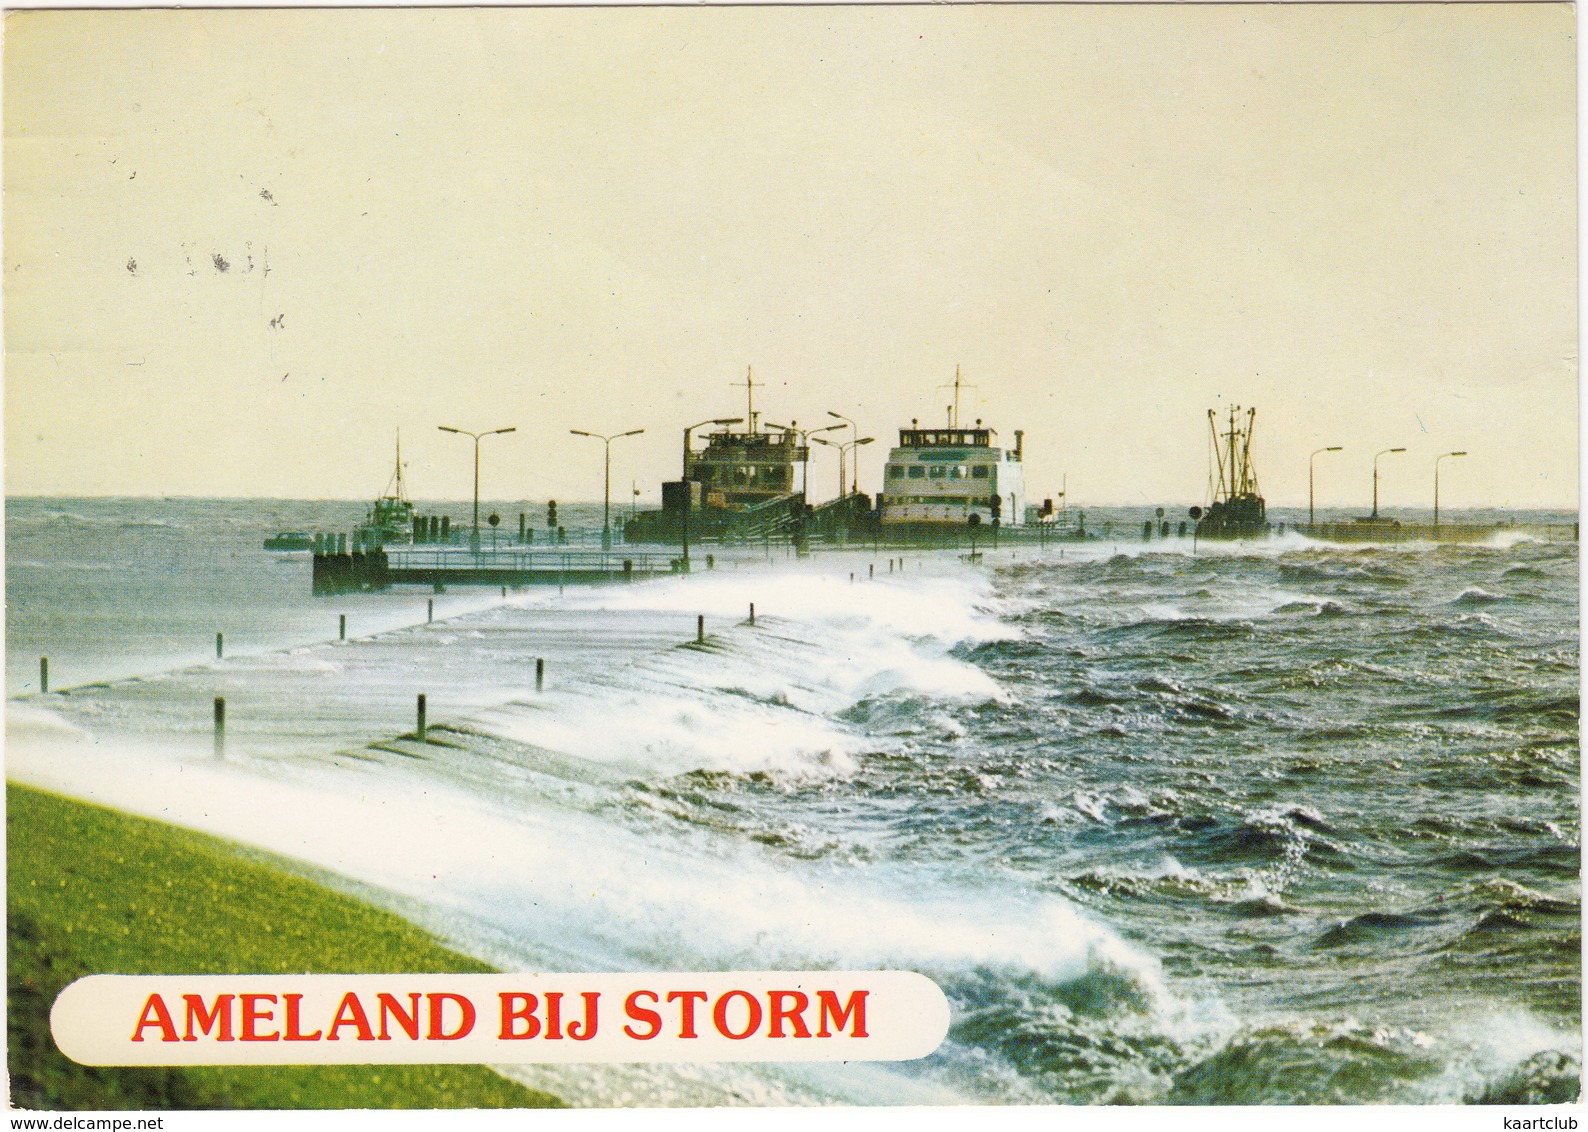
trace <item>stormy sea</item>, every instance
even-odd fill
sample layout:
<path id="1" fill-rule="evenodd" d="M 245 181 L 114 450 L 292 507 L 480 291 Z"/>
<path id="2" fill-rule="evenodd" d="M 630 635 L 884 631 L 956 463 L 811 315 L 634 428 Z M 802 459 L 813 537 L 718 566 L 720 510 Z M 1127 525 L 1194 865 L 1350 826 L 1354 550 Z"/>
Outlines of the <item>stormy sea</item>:
<path id="1" fill-rule="evenodd" d="M 1326 545 L 1290 533 L 1255 543 L 1140 542 L 1140 513 L 1095 511 L 1087 524 L 1104 538 L 964 553 L 861 546 L 794 557 L 778 546 L 712 548 L 714 569 L 626 585 L 311 596 L 307 556 L 261 549 L 276 530 L 349 530 L 359 505 L 258 500 L 24 499 L 6 503 L 8 777 L 221 836 L 292 859 L 306 874 L 408 917 L 451 945 L 508 970 L 912 969 L 937 980 L 953 1008 L 949 1038 L 927 1059 L 893 1064 L 514 1066 L 501 1071 L 578 1105 L 1544 1103 L 1577 1099 L 1582 1053 L 1578 553 L 1569 515 L 1510 517 L 1567 524 L 1558 542 L 1513 529 L 1476 544 Z M 416 693 L 426 692 L 435 744 L 408 739 Z M 213 753 L 210 705 L 228 699 L 225 757 Z M 599 508 L 565 507 L 569 526 L 599 524 Z M 51 693 L 38 689 L 40 656 L 49 658 Z"/>

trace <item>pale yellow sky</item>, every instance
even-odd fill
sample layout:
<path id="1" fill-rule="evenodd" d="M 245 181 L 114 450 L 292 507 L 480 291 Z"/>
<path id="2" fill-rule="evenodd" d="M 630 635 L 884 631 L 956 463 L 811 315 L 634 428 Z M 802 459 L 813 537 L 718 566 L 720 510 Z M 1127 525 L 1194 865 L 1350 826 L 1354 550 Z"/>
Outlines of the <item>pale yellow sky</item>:
<path id="1" fill-rule="evenodd" d="M 1025 429 L 1031 495 L 1053 494 L 1067 474 L 1074 503 L 1182 503 L 1202 498 L 1207 409 L 1234 401 L 1259 408 L 1255 456 L 1270 505 L 1305 504 L 1308 452 L 1344 444 L 1318 464 L 1320 505 L 1364 503 L 1375 450 L 1408 447 L 1382 464 L 1384 506 L 1429 505 L 1435 455 L 1469 450 L 1441 476 L 1443 505 L 1575 506 L 1577 495 L 1575 23 L 1569 5 L 1057 6 L 22 12 L 7 16 L 5 52 L 6 490 L 12 494 L 179 494 L 370 498 L 384 485 L 398 427 L 416 496 L 467 498 L 470 446 L 435 427 L 519 429 L 486 442 L 481 492 L 490 498 L 597 498 L 602 447 L 567 430 L 648 432 L 614 446 L 614 483 L 676 479 L 681 428 L 709 417 L 739 415 L 746 364 L 766 383 L 765 419 L 811 425 L 843 412 L 876 438 L 862 462 L 862 487 L 874 490 L 883 451 L 912 417 L 940 420 L 956 363 L 1003 437 Z M 812 479 L 825 492 L 836 478 L 824 451 Z"/>

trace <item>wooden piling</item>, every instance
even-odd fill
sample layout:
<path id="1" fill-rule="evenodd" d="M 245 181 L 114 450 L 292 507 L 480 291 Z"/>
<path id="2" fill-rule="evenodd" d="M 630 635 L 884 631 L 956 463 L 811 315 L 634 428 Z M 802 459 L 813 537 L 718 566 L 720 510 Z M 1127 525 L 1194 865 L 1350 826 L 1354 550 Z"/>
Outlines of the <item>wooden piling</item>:
<path id="1" fill-rule="evenodd" d="M 339 614 L 339 640 L 346 641 L 346 636 L 347 614 Z"/>
<path id="2" fill-rule="evenodd" d="M 427 599 L 427 624 L 433 622 L 434 618 L 434 603 L 433 599 Z"/>
<path id="3" fill-rule="evenodd" d="M 39 668 L 39 681 L 41 694 L 46 694 L 49 692 L 48 657 L 40 657 Z"/>
<path id="4" fill-rule="evenodd" d="M 539 692 L 543 690 L 544 683 L 545 663 L 544 658 L 537 658 L 536 663 L 536 691 Z"/>
<path id="5" fill-rule="evenodd" d="M 220 758 L 224 757 L 226 708 L 224 697 L 216 696 L 213 702 L 214 742 L 214 751 L 215 757 Z"/>
<path id="6" fill-rule="evenodd" d="M 697 615 L 697 643 L 704 643 L 705 639 L 705 620 L 704 615 Z"/>
<path id="7" fill-rule="evenodd" d="M 755 605 L 753 602 L 749 604 L 749 624 L 754 627 L 755 624 Z"/>
<path id="8" fill-rule="evenodd" d="M 868 565 L 868 578 L 875 578 L 875 564 L 873 563 Z"/>
<path id="9" fill-rule="evenodd" d="M 216 632 L 216 659 L 219 660 L 223 659 L 223 632 Z"/>
<path id="10" fill-rule="evenodd" d="M 426 694 L 420 692 L 417 696 L 417 713 L 416 736 L 419 742 L 426 742 L 427 722 L 427 699 Z"/>

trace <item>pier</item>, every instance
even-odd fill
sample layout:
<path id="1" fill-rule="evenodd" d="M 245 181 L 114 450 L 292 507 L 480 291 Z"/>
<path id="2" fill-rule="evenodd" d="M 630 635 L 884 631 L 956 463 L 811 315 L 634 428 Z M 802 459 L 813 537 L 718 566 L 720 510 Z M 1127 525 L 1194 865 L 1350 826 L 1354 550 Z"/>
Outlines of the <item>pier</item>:
<path id="1" fill-rule="evenodd" d="M 463 547 L 395 546 L 351 553 L 314 553 L 311 584 L 315 593 L 329 593 L 382 590 L 398 585 L 424 585 L 439 591 L 449 585 L 479 585 L 504 586 L 622 583 L 675 572 L 674 557 L 668 553 L 558 549 L 532 550 L 525 548 L 473 551 Z"/>
<path id="2" fill-rule="evenodd" d="M 1294 528 L 1297 533 L 1331 543 L 1388 543 L 1411 542 L 1463 543 L 1482 542 L 1501 534 L 1517 533 L 1551 542 L 1576 541 L 1578 537 L 1577 525 L 1562 524 L 1445 522 L 1436 524 L 1423 521 L 1404 522 L 1392 519 L 1360 518 L 1352 521 L 1338 521 L 1313 524 L 1296 524 Z"/>

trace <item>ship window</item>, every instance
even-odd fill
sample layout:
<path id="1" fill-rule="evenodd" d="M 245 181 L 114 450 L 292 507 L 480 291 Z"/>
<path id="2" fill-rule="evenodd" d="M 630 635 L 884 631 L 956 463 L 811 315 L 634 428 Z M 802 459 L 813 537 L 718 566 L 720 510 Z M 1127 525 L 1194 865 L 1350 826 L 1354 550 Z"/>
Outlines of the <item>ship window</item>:
<path id="1" fill-rule="evenodd" d="M 984 479 L 988 478 L 989 470 L 986 465 L 976 465 L 971 468 L 971 478 Z"/>
<path id="2" fill-rule="evenodd" d="M 929 468 L 929 478 L 934 479 L 943 479 L 946 474 L 947 469 L 940 465 L 934 465 Z"/>
<path id="3" fill-rule="evenodd" d="M 888 477 L 891 479 L 897 479 L 904 478 L 905 472 L 902 466 L 895 465 L 888 468 Z"/>
<path id="4" fill-rule="evenodd" d="M 949 479 L 960 479 L 965 478 L 965 467 L 956 465 L 949 468 Z"/>
<path id="5" fill-rule="evenodd" d="M 926 478 L 926 469 L 922 466 L 916 465 L 908 467 L 908 474 L 909 478 L 918 479 Z"/>

